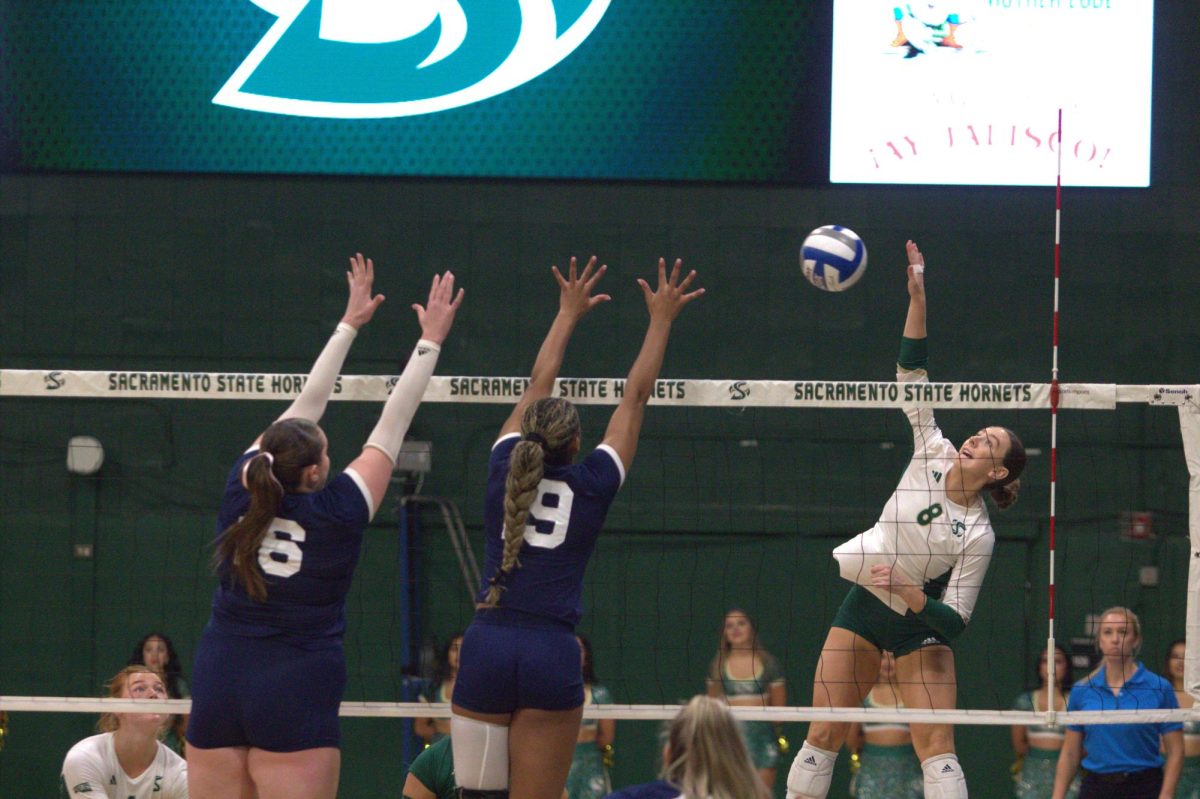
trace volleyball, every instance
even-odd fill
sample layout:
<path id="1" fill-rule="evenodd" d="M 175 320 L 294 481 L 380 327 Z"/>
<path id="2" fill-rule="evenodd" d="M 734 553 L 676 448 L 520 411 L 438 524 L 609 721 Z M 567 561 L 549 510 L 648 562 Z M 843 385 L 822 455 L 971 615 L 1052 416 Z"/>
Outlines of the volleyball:
<path id="1" fill-rule="evenodd" d="M 862 277 L 867 265 L 867 254 L 865 245 L 857 234 L 848 228 L 837 225 L 825 225 L 812 231 L 804 241 L 800 253 L 800 259 L 805 278 L 817 288 L 827 291 L 842 291 L 851 287 Z"/>

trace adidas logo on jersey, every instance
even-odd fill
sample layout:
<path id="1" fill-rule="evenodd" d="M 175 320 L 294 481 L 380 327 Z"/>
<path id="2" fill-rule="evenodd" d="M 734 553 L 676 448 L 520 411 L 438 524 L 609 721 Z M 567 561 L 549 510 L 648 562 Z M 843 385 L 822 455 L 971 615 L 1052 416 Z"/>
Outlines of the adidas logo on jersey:
<path id="1" fill-rule="evenodd" d="M 935 482 L 940 482 L 942 475 L 940 471 L 933 470 L 932 473 Z"/>

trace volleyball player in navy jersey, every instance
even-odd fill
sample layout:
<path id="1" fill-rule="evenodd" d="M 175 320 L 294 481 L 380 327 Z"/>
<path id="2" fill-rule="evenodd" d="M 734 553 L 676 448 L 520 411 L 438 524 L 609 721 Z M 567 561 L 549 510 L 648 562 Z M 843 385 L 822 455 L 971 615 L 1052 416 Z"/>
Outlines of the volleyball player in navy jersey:
<path id="1" fill-rule="evenodd" d="M 341 640 L 345 629 L 344 603 L 358 559 L 364 530 L 382 501 L 404 435 L 423 394 L 463 296 L 450 272 L 434 277 L 426 306 L 414 305 L 423 334 L 359 456 L 340 474 L 329 480 L 329 447 L 319 422 L 357 329 L 369 322 L 384 296 L 372 296 L 373 263 L 359 255 L 351 260 L 347 310 L 296 400 L 237 460 L 228 476 L 218 518 L 215 564 L 218 577 L 210 620 L 200 639 L 193 669 L 192 711 L 187 732 L 190 794 L 193 799 L 332 799 L 336 794 L 340 765 L 338 711 L 347 678 Z"/>
<path id="2" fill-rule="evenodd" d="M 669 274 L 664 260 L 659 261 L 657 290 L 638 279 L 650 314 L 647 332 L 601 444 L 577 464 L 573 462 L 581 447 L 579 418 L 571 402 L 550 396 L 570 337 L 580 319 L 609 296 L 591 294 L 605 270 L 593 257 L 580 275 L 572 258 L 567 279 L 553 269 L 560 293 L 560 308 L 534 363 L 529 384 L 504 425 L 491 453 L 484 516 L 486 538 L 484 580 L 477 598 L 475 619 L 465 633 L 453 696 L 451 730 L 456 778 L 464 797 L 513 797 L 524 799 L 558 799 L 562 793 L 573 756 L 584 700 L 579 648 L 573 629 L 580 618 L 583 575 L 609 508 L 634 457 L 646 405 L 660 371 L 673 320 L 703 289 L 687 292 L 695 271 L 680 280 L 681 262 L 677 260 Z"/>

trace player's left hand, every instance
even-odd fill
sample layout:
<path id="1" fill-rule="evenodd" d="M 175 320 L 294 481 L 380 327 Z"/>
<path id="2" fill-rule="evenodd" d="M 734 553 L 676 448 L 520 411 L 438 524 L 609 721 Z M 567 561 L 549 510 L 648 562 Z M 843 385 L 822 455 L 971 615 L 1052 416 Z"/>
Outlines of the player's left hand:
<path id="1" fill-rule="evenodd" d="M 350 259 L 350 269 L 346 272 L 349 289 L 349 294 L 346 310 L 341 321 L 359 329 L 371 320 L 376 310 L 386 300 L 383 294 L 377 294 L 371 297 L 374 275 L 373 261 L 359 253 Z"/>

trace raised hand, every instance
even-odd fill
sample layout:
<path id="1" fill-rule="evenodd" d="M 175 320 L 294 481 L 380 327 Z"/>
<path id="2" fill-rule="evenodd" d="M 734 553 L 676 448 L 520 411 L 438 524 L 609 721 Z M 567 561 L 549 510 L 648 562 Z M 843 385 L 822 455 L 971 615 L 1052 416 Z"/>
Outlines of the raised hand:
<path id="1" fill-rule="evenodd" d="M 686 291 L 696 277 L 696 270 L 691 270 L 681 282 L 679 278 L 682 267 L 682 259 L 676 259 L 668 278 L 665 259 L 660 258 L 658 264 L 658 285 L 656 290 L 652 292 L 646 280 L 639 278 L 637 282 L 641 288 L 652 320 L 672 321 L 688 303 L 705 293 L 705 289 L 700 288 L 690 292 Z"/>
<path id="2" fill-rule="evenodd" d="M 925 295 L 924 288 L 924 276 L 925 262 L 923 256 L 915 242 L 909 240 L 906 244 L 906 249 L 908 262 L 907 273 L 907 286 L 910 298 L 923 300 Z"/>
<path id="3" fill-rule="evenodd" d="M 341 320 L 357 329 L 368 323 L 377 309 L 385 300 L 384 295 L 378 294 L 373 297 L 371 293 L 374 277 L 373 261 L 369 258 L 365 259 L 360 252 L 350 259 L 350 269 L 346 272 L 349 289 L 349 294 L 346 310 Z"/>
<path id="4" fill-rule="evenodd" d="M 577 275 L 577 262 L 575 257 L 571 257 L 569 264 L 568 277 L 564 279 L 557 266 L 552 266 L 552 271 L 560 290 L 560 312 L 568 315 L 577 321 L 598 304 L 609 301 L 611 297 L 607 294 L 591 295 L 592 290 L 608 268 L 605 264 L 595 268 L 597 257 L 591 256 L 581 275 Z"/>
<path id="5" fill-rule="evenodd" d="M 440 344 L 445 340 L 452 326 L 457 311 L 464 297 L 464 290 L 460 288 L 455 296 L 454 289 L 454 275 L 448 270 L 442 275 L 434 274 L 426 306 L 414 303 L 412 307 L 415 311 L 422 329 L 422 338 Z"/>

